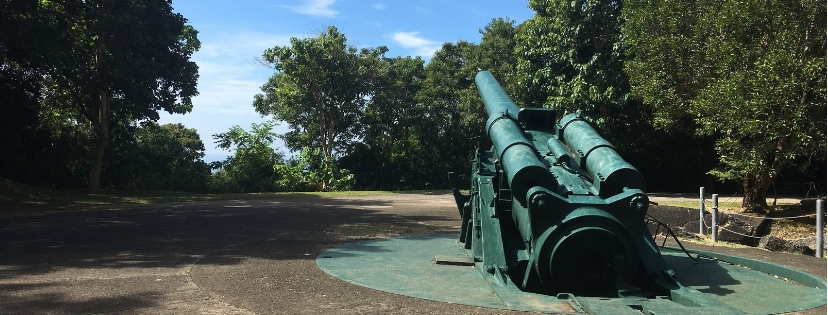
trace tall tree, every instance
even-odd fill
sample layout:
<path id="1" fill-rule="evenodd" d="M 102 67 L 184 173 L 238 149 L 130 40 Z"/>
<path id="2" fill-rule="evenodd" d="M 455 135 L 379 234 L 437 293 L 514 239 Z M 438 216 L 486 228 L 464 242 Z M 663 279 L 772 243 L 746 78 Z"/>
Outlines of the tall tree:
<path id="1" fill-rule="evenodd" d="M 186 113 L 192 109 L 191 98 L 196 95 L 197 67 L 189 58 L 200 46 L 193 28 L 185 25 L 186 19 L 179 14 L 172 12 L 171 0 L 131 1 L 97 0 L 69 0 L 65 1 L 41 1 L 39 14 L 46 14 L 59 21 L 65 32 L 60 41 L 61 47 L 49 56 L 51 66 L 47 72 L 60 89 L 64 89 L 70 104 L 90 122 L 95 134 L 95 148 L 90 161 L 88 184 L 90 190 L 99 190 L 101 170 L 112 124 L 126 121 L 158 119 L 158 109 L 173 113 Z"/>
<path id="2" fill-rule="evenodd" d="M 52 115 L 57 109 L 53 110 L 48 102 L 54 100 L 48 88 L 54 81 L 47 78 L 44 65 L 49 59 L 48 54 L 56 48 L 58 40 L 62 35 L 62 28 L 45 14 L 39 14 L 39 1 L 15 1 L 5 0 L 0 2 L 0 31 L 0 103 L 0 134 L 4 135 L 0 140 L 0 176 L 29 184 L 78 188 L 82 181 L 78 182 L 72 168 L 77 150 L 71 150 L 78 145 L 74 140 L 85 136 L 82 131 L 77 133 L 63 132 L 64 124 L 53 124 L 50 120 L 58 115 Z M 62 110 L 64 117 L 73 115 Z"/>
<path id="3" fill-rule="evenodd" d="M 527 106 L 553 108 L 565 112 L 580 111 L 601 125 L 611 110 L 625 106 L 628 100 L 629 86 L 622 71 L 624 54 L 620 44 L 622 2 L 614 0 L 530 0 L 529 5 L 535 12 L 535 16 L 527 20 L 517 29 L 515 54 L 518 92 L 522 94 L 515 98 Z"/>
<path id="4" fill-rule="evenodd" d="M 722 180 L 738 180 L 742 182 L 745 196 L 742 206 L 750 209 L 767 208 L 766 191 L 787 164 L 799 157 L 820 155 L 824 159 L 826 144 L 826 57 L 826 3 L 822 1 L 714 1 L 706 0 L 684 1 L 663 0 L 659 1 L 626 1 L 624 35 L 633 58 L 627 64 L 634 93 L 654 106 L 664 126 L 672 119 L 688 115 L 695 121 L 697 134 L 716 136 L 720 165 L 710 173 Z"/>
<path id="5" fill-rule="evenodd" d="M 74 0 L 52 1 L 0 1 L 0 27 L 15 32 L 0 32 L 0 67 L 6 70 L 17 69 L 18 78 L 37 85 L 36 107 L 42 127 L 51 121 L 63 126 L 72 126 L 79 134 L 86 134 L 88 128 L 94 135 L 94 145 L 89 155 L 87 186 L 93 190 L 99 189 L 103 159 L 110 136 L 110 125 L 137 120 L 157 120 L 160 108 L 170 112 L 183 113 L 189 111 L 192 98 L 196 93 L 197 66 L 188 59 L 199 46 L 194 29 L 184 25 L 185 19 L 179 14 L 173 13 L 170 0 L 132 1 L 98 0 Z M 13 71 L 3 73 L 15 75 Z"/>
<path id="6" fill-rule="evenodd" d="M 514 92 L 514 65 L 515 32 L 514 21 L 504 18 L 495 18 L 480 31 L 482 38 L 479 45 L 461 40 L 456 43 L 445 43 L 424 68 L 424 78 L 416 97 L 418 103 L 417 110 L 421 117 L 412 129 L 413 136 L 420 149 L 418 156 L 416 169 L 420 172 L 421 184 L 427 187 L 446 187 L 445 175 L 448 170 L 460 174 L 466 174 L 468 170 L 468 163 L 477 145 L 488 145 L 489 141 L 485 136 L 484 126 L 487 115 L 472 78 L 481 70 L 490 70 L 508 92 Z"/>
<path id="7" fill-rule="evenodd" d="M 493 18 L 483 29 L 479 29 L 479 33 L 482 35 L 474 67 L 491 72 L 509 96 L 516 95 L 517 91 L 515 84 L 516 77 L 514 76 L 516 63 L 515 53 L 516 45 L 516 34 L 515 21 L 508 18 Z"/>
<path id="8" fill-rule="evenodd" d="M 257 112 L 263 115 L 273 115 L 276 119 L 288 122 L 291 131 L 283 136 L 287 147 L 296 152 L 304 147 L 320 148 L 324 158 L 333 157 L 335 153 L 345 149 L 347 145 L 357 138 L 358 121 L 372 90 L 369 86 L 376 74 L 376 60 L 386 52 L 387 48 L 383 46 L 373 49 L 357 49 L 348 45 L 345 35 L 339 32 L 336 27 L 330 26 L 317 37 L 304 39 L 292 38 L 290 46 L 274 47 L 266 50 L 262 58 L 277 71 L 262 88 L 263 94 L 256 94 L 253 104 Z M 327 188 L 324 182 L 323 190 Z"/>

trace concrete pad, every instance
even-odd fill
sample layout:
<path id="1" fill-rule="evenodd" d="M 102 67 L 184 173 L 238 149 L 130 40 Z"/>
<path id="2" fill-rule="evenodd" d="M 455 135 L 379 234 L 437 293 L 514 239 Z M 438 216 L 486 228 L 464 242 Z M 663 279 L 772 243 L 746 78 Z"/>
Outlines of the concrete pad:
<path id="1" fill-rule="evenodd" d="M 197 202 L 168 204 L 114 206 L 91 206 L 81 211 L 26 214 L 0 216 L 0 314 L 394 314 L 529 314 L 525 313 L 431 301 L 382 292 L 351 284 L 328 275 L 316 267 L 314 258 L 325 250 L 368 238 L 394 237 L 400 235 L 458 233 L 458 212 L 451 195 L 409 194 L 392 194 L 378 196 L 275 200 Z M 712 248 L 724 252 L 739 251 L 733 255 L 751 256 L 791 266 L 825 277 L 825 260 L 812 257 L 775 253 L 754 249 Z M 795 314 L 825 314 L 825 307 Z M 344 226 L 357 226 L 361 229 L 345 229 Z M 382 226 L 374 230 L 361 227 Z"/>

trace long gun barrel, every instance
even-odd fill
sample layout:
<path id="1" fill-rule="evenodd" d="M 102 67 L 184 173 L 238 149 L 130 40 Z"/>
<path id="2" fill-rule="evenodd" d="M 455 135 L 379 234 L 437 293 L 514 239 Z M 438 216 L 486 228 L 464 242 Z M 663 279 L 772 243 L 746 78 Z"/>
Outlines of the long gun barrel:
<path id="1" fill-rule="evenodd" d="M 490 72 L 486 71 L 482 71 L 477 74 L 475 78 L 475 82 L 486 109 L 489 117 L 498 116 L 508 112 L 512 117 L 516 119 L 520 108 L 514 104 Z"/>
<path id="2" fill-rule="evenodd" d="M 548 167 L 543 163 L 534 144 L 525 137 L 523 129 L 518 120 L 519 109 L 512 101 L 490 73 L 484 70 L 476 76 L 475 81 L 488 114 L 489 118 L 486 124 L 486 130 L 496 149 L 496 155 L 507 175 L 507 179 L 513 194 L 524 205 L 528 202 L 526 193 L 535 186 L 551 186 L 556 182 L 548 171 Z"/>

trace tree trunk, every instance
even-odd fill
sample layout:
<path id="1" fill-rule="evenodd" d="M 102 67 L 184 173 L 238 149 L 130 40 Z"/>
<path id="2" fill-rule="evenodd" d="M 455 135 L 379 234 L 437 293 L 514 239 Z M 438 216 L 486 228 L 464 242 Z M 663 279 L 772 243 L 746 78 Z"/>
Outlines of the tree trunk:
<path id="1" fill-rule="evenodd" d="M 323 140 L 326 144 L 323 153 L 322 162 L 323 160 L 322 170 L 324 173 L 322 177 L 322 185 L 321 190 L 326 192 L 330 190 L 330 175 L 332 171 L 333 165 L 330 165 L 330 163 L 334 163 L 332 156 L 333 149 L 335 136 L 334 131 L 337 123 L 335 119 L 331 118 L 330 121 L 330 125 L 327 129 L 326 135 L 324 135 Z"/>
<path id="2" fill-rule="evenodd" d="M 752 174 L 745 176 L 743 187 L 745 194 L 742 204 L 742 207 L 751 211 L 761 211 L 769 209 L 766 199 L 767 192 L 769 188 L 773 183 L 777 177 L 782 171 L 787 160 L 782 154 L 789 145 L 789 137 L 783 136 L 778 139 L 774 158 L 769 168 L 765 169 L 757 174 Z"/>
<path id="3" fill-rule="evenodd" d="M 110 110 L 109 95 L 108 91 L 103 86 L 101 80 L 101 69 L 103 65 L 104 45 L 100 38 L 96 41 L 95 48 L 95 64 L 99 87 L 98 88 L 98 97 L 97 104 L 92 106 L 90 116 L 96 135 L 96 147 L 92 157 L 88 182 L 88 190 L 97 192 L 100 188 L 100 180 L 104 155 L 108 141 L 109 125 L 109 114 Z"/>
<path id="4" fill-rule="evenodd" d="M 744 196 L 742 207 L 751 211 L 762 211 L 768 208 L 766 197 L 767 191 L 772 182 L 772 178 L 767 175 L 762 175 L 755 174 L 751 175 L 746 175 L 743 182 Z"/>
<path id="5" fill-rule="evenodd" d="M 93 122 L 96 135 L 96 147 L 92 158 L 92 162 L 90 166 L 90 171 L 88 183 L 88 189 L 91 191 L 98 191 L 100 188 L 100 179 L 102 170 L 102 166 L 106 147 L 108 143 L 109 123 L 108 119 L 109 113 L 109 105 L 108 94 L 103 89 L 99 93 L 98 115 Z"/>

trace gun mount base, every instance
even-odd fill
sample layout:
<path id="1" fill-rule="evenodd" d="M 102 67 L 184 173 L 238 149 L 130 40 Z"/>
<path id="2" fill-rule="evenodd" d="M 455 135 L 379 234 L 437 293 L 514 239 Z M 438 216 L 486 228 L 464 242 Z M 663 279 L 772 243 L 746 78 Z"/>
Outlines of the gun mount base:
<path id="1" fill-rule="evenodd" d="M 320 254 L 316 261 L 320 269 L 333 276 L 357 285 L 402 295 L 444 302 L 493 308 L 561 314 L 703 314 L 776 314 L 812 308 L 825 304 L 826 294 L 825 280 L 797 270 L 766 262 L 708 252 L 697 252 L 718 259 L 695 262 L 681 251 L 664 250 L 662 254 L 686 288 L 671 300 L 665 298 L 641 299 L 636 292 L 622 292 L 625 297 L 613 298 L 581 297 L 569 294 L 550 296 L 523 292 L 513 285 L 498 285 L 470 266 L 436 264 L 432 261 L 435 256 L 454 257 L 467 257 L 461 243 L 457 243 L 457 235 L 421 235 L 357 242 L 330 249 Z M 704 302 L 704 305 L 690 306 L 673 301 L 678 297 Z M 786 278 L 800 283 L 779 279 Z"/>

